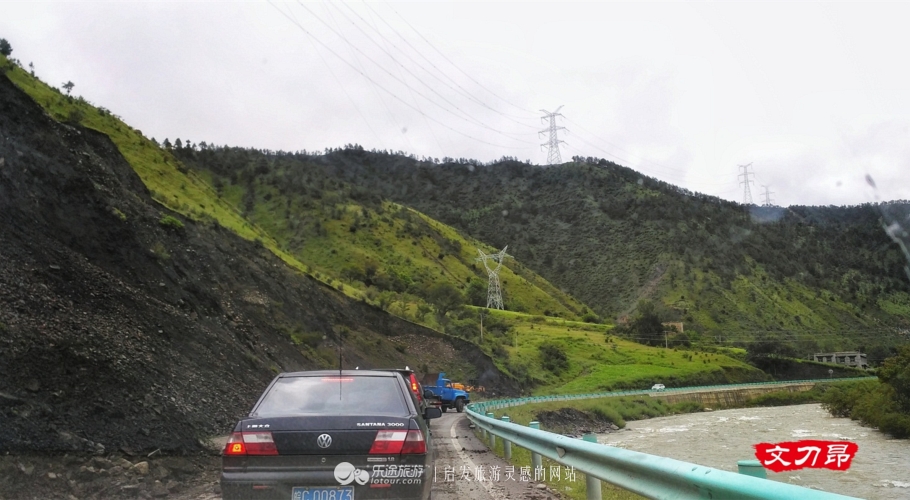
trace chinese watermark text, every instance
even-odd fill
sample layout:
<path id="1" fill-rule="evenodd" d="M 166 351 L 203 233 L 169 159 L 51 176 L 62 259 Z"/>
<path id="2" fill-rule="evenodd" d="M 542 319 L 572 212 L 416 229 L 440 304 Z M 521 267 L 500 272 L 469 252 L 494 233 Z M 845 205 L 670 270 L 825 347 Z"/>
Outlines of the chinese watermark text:
<path id="1" fill-rule="evenodd" d="M 853 458 L 858 450 L 858 444 L 851 442 L 842 442 L 807 440 L 802 441 L 773 443 L 761 443 L 754 445 L 756 452 L 756 457 L 764 467 L 775 472 L 791 471 L 806 468 L 824 468 L 841 471 L 846 471 L 850 467 Z"/>

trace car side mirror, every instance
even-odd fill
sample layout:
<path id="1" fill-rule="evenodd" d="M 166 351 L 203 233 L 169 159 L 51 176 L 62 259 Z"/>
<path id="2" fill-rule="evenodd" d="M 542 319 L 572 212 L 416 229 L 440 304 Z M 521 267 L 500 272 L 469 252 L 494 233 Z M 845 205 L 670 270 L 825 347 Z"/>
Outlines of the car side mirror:
<path id="1" fill-rule="evenodd" d="M 441 409 L 434 407 L 430 407 L 425 409 L 424 414 L 424 419 L 427 420 L 438 418 L 440 418 L 442 415 Z"/>

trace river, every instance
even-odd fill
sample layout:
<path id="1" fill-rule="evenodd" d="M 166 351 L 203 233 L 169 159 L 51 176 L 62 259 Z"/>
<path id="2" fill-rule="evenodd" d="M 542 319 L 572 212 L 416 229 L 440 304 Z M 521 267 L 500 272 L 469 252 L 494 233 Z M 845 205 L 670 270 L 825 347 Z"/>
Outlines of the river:
<path id="1" fill-rule="evenodd" d="M 858 451 L 849 470 L 841 472 L 824 469 L 804 469 L 778 474 L 768 470 L 769 479 L 866 499 L 910 499 L 910 441 L 894 439 L 849 419 L 833 417 L 818 404 L 792 406 L 725 410 L 664 417 L 628 422 L 625 429 L 614 433 L 597 435 L 600 443 L 671 458 L 729 471 L 737 471 L 737 461 L 755 458 L 753 445 L 760 442 L 773 443 L 806 439 L 852 441 L 858 444 Z"/>

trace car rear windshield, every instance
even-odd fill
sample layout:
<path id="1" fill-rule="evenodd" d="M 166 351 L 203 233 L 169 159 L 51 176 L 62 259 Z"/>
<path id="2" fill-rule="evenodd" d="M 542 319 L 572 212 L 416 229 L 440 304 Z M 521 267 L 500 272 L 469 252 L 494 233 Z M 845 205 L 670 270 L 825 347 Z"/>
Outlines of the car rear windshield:
<path id="1" fill-rule="evenodd" d="M 408 415 L 409 411 L 403 396 L 397 377 L 355 376 L 303 376 L 281 378 L 271 387 L 252 415 L 261 417 L 268 416 L 303 414 L 332 415 Z"/>

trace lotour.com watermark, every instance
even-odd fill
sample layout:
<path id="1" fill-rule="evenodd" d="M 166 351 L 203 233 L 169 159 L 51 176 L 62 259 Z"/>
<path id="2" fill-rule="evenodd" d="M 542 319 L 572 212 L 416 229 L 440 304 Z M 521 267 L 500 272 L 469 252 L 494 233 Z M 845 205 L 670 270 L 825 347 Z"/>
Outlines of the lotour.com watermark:
<path id="1" fill-rule="evenodd" d="M 335 467 L 334 474 L 336 480 L 342 486 L 354 483 L 361 485 L 369 484 L 371 488 L 381 488 L 393 485 L 412 484 L 422 484 L 425 470 L 425 465 L 397 465 L 375 464 L 370 470 L 357 468 L 349 462 L 341 462 Z"/>
<path id="2" fill-rule="evenodd" d="M 791 471 L 806 468 L 825 468 L 840 471 L 846 471 L 850 467 L 853 458 L 858 450 L 858 445 L 852 442 L 836 441 L 801 440 L 793 442 L 769 443 L 761 443 L 754 445 L 756 452 L 756 457 L 764 467 L 775 472 Z"/>
<path id="3" fill-rule="evenodd" d="M 526 482 L 535 482 L 564 480 L 572 482 L 576 482 L 576 472 L 573 467 L 553 466 L 548 467 L 512 466 L 489 466 L 481 465 L 473 468 L 463 465 L 459 467 L 447 466 L 441 469 L 433 466 L 433 482 L 471 481 L 478 482 L 496 482 L 503 481 Z M 421 484 L 427 467 L 420 465 L 398 465 L 376 464 L 369 468 L 360 469 L 348 462 L 341 462 L 336 467 L 334 473 L 336 481 L 343 486 L 355 483 L 359 485 L 369 485 L 373 488 L 379 488 L 402 484 Z"/>

